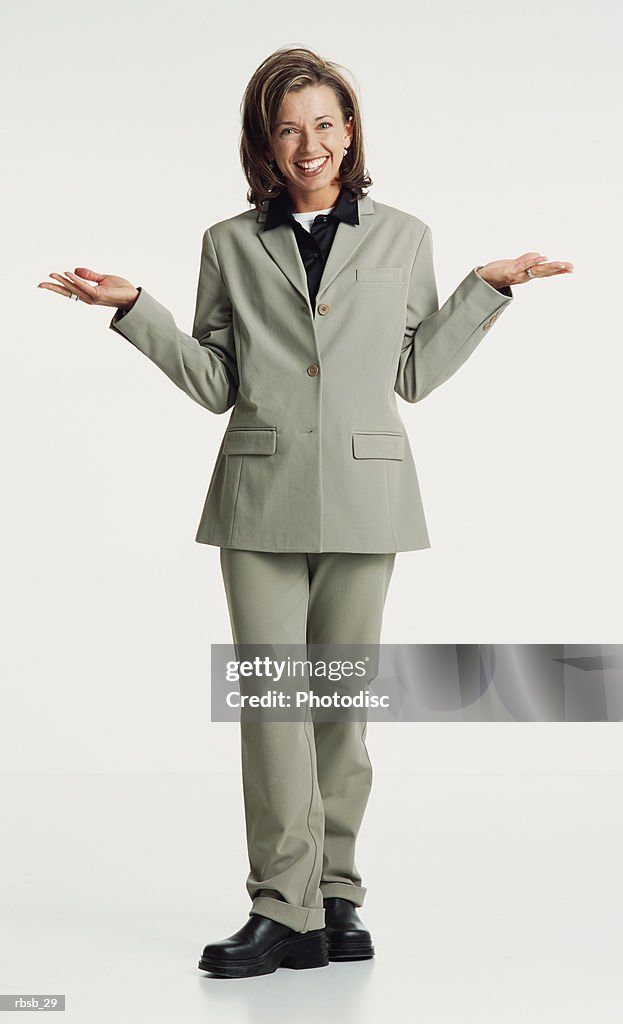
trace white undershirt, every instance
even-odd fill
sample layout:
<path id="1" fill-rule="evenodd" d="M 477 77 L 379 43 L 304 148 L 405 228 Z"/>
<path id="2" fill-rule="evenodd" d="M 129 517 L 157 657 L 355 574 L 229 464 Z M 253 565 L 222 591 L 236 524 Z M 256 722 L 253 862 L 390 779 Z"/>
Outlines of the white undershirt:
<path id="1" fill-rule="evenodd" d="M 293 213 L 292 216 L 307 230 L 311 233 L 311 226 L 314 220 L 317 215 L 328 215 L 334 208 L 334 206 L 323 210 L 302 212 L 303 213 Z"/>

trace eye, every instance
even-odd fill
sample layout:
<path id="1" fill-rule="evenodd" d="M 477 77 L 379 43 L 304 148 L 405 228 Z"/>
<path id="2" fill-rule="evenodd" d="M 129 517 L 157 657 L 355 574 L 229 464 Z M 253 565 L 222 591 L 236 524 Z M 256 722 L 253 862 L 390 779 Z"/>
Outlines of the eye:
<path id="1" fill-rule="evenodd" d="M 283 137 L 283 135 L 295 130 L 295 129 L 289 127 L 285 127 L 280 133 L 280 137 Z M 321 122 L 318 127 L 322 127 L 325 125 L 330 128 L 333 127 L 332 123 L 327 121 L 328 122 Z"/>

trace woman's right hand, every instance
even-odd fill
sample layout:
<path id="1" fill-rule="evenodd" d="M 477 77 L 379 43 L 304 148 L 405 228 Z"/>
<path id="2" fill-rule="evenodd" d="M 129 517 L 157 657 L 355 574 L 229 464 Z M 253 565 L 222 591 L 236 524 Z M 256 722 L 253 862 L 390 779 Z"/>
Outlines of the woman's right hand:
<path id="1" fill-rule="evenodd" d="M 61 283 L 40 282 L 38 287 L 54 291 L 68 298 L 71 294 L 78 295 L 79 299 L 87 304 L 115 307 L 127 310 L 131 308 L 138 297 L 139 293 L 138 289 L 125 279 L 111 275 L 103 275 L 84 267 L 77 267 L 74 274 L 65 270 L 65 277 L 52 272 L 48 276 Z"/>

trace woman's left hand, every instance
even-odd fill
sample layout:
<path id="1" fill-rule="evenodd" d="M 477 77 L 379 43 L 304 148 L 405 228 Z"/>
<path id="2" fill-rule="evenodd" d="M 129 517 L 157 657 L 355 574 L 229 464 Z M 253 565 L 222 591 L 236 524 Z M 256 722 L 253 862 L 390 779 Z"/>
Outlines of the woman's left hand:
<path id="1" fill-rule="evenodd" d="M 528 252 L 513 260 L 500 260 L 491 262 L 479 268 L 477 272 L 486 282 L 497 288 L 525 283 L 538 277 L 546 277 L 573 272 L 574 268 L 572 263 L 559 261 L 548 262 L 548 258 L 536 252 Z M 526 272 L 529 267 L 531 271 L 531 276 Z"/>

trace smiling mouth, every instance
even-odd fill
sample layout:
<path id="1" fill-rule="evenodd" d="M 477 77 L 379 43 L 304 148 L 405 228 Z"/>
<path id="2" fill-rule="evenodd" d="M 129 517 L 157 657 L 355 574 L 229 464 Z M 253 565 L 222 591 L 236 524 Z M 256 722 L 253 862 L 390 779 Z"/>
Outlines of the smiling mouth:
<path id="1" fill-rule="evenodd" d="M 328 156 L 314 160 L 295 162 L 297 169 L 305 176 L 312 176 L 320 172 L 326 164 L 329 158 Z"/>

